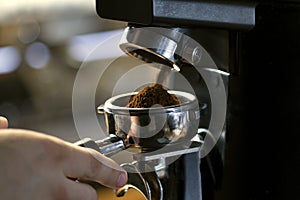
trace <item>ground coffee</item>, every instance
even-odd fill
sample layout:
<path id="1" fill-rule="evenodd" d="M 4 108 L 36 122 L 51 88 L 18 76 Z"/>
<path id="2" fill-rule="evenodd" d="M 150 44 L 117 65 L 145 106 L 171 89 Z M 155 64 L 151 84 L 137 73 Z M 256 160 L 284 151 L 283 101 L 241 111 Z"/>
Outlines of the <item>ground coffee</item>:
<path id="1" fill-rule="evenodd" d="M 160 84 L 152 84 L 154 85 L 149 85 L 140 90 L 137 94 L 131 97 L 127 106 L 127 107 L 132 108 L 149 108 L 154 105 L 158 104 L 164 107 L 178 104 L 180 103 L 179 99 L 174 95 L 167 92 L 169 91 Z"/>

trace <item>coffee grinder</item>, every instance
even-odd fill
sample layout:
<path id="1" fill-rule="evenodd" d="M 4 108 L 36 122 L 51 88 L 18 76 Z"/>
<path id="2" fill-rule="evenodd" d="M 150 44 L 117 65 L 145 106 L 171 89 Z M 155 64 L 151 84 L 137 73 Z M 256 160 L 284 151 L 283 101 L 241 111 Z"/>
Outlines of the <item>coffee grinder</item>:
<path id="1" fill-rule="evenodd" d="M 182 173 L 187 160 L 192 159 L 185 157 L 174 168 L 176 176 L 165 185 L 184 180 L 191 180 L 201 174 L 201 182 L 197 181 L 197 189 L 192 191 L 198 193 L 198 197 L 188 197 L 190 185 L 186 185 L 185 189 L 171 191 L 186 199 L 202 199 L 206 200 L 217 199 L 223 200 L 258 199 L 292 199 L 299 195 L 300 185 L 298 180 L 300 163 L 299 134 L 299 129 L 298 125 L 300 108 L 299 103 L 299 63 L 298 55 L 300 48 L 300 41 L 298 37 L 300 33 L 300 2 L 295 0 L 279 1 L 275 0 L 265 1 L 211 1 L 181 0 L 129 0 L 125 1 L 113 0 L 96 0 L 97 13 L 100 17 L 128 22 L 127 35 L 128 45 L 122 46 L 126 53 L 148 62 L 157 62 L 174 68 L 179 67 L 180 71 L 193 86 L 197 97 L 207 103 L 206 121 L 198 127 L 206 129 L 212 119 L 214 106 L 210 97 L 210 93 L 203 76 L 198 76 L 192 65 L 199 53 L 195 48 L 187 49 L 183 51 L 192 56 L 194 60 L 190 61 L 181 56 L 168 55 L 170 49 L 178 47 L 172 43 L 178 32 L 188 36 L 198 42 L 209 54 L 217 66 L 216 73 L 222 77 L 226 92 L 226 122 L 223 130 L 215 145 L 201 160 L 200 170 L 195 166 L 190 166 L 191 172 L 182 179 Z M 166 38 L 165 49 L 151 49 L 151 44 L 141 42 L 143 36 L 142 27 L 158 27 L 170 30 L 176 35 L 159 33 Z M 165 195 L 165 199 L 177 199 Z"/>

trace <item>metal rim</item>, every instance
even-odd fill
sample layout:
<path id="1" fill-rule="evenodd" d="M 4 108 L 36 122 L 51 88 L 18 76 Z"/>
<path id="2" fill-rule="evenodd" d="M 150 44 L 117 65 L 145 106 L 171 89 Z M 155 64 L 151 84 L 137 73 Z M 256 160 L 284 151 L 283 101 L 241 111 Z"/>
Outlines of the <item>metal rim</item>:
<path id="1" fill-rule="evenodd" d="M 180 104 L 172 106 L 163 107 L 157 106 L 159 107 L 143 108 L 130 108 L 123 106 L 115 105 L 114 102 L 122 98 L 128 98 L 137 93 L 138 92 L 134 92 L 117 95 L 109 99 L 102 105 L 97 108 L 98 112 L 104 113 L 103 112 L 103 111 L 109 113 L 125 115 L 136 115 L 149 114 L 149 112 L 154 113 L 163 113 L 178 112 L 187 111 L 192 109 L 196 109 L 198 107 L 198 103 L 197 98 L 193 94 L 181 91 L 167 91 L 171 94 L 175 94 L 178 98 L 186 100 Z"/>

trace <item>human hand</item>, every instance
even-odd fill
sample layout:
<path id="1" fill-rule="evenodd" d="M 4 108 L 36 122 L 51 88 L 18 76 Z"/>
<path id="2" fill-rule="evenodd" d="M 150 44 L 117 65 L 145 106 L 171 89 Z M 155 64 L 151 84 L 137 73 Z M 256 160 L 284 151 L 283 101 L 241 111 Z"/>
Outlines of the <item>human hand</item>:
<path id="1" fill-rule="evenodd" d="M 71 180 L 71 178 L 94 181 L 98 182 L 108 187 L 117 188 L 123 186 L 127 181 L 127 176 L 126 171 L 113 161 L 94 150 L 77 146 L 52 136 L 33 131 L 17 129 L 0 129 L 0 200 L 41 200 L 55 200 L 59 199 L 68 200 L 96 200 L 97 196 L 96 192 L 90 185 Z M 1 121 L 0 126 L 4 125 Z"/>

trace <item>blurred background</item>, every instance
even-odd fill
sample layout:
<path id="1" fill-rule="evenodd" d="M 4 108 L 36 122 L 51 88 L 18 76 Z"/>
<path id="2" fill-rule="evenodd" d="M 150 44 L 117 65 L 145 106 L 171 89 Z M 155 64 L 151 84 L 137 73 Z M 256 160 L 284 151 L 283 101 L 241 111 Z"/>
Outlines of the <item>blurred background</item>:
<path id="1" fill-rule="evenodd" d="M 47 133 L 72 141 L 77 140 L 76 129 L 74 125 L 72 113 L 72 93 L 75 77 L 80 66 L 84 59 L 94 47 L 110 35 L 123 30 L 126 25 L 125 23 L 101 19 L 96 13 L 95 4 L 95 0 L 48 0 L 44 1 L 36 0 L 0 0 L 0 115 L 9 118 L 9 127 L 30 129 Z M 104 60 L 105 56 L 99 55 L 99 58 L 94 58 L 92 62 Z"/>

